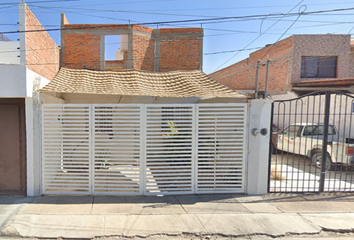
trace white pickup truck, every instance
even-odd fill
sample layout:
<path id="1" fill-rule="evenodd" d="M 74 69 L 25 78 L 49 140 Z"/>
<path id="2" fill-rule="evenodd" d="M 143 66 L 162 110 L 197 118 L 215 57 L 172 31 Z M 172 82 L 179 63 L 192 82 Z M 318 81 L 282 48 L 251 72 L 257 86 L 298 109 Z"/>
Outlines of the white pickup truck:
<path id="1" fill-rule="evenodd" d="M 324 125 L 315 123 L 297 123 L 291 125 L 278 134 L 277 144 L 276 145 L 277 149 L 284 151 L 309 157 L 312 161 L 312 164 L 316 167 L 321 168 L 322 158 L 323 133 Z M 326 170 L 330 170 L 333 165 L 354 165 L 354 144 L 343 143 L 338 141 L 338 131 L 334 125 L 329 125 L 328 134 L 327 156 L 326 163 Z"/>

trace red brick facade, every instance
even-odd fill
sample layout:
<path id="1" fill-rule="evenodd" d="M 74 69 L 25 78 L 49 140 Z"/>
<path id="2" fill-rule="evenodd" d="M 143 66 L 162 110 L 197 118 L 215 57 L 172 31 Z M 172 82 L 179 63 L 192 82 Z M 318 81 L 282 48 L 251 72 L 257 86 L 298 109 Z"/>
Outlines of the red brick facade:
<path id="1" fill-rule="evenodd" d="M 153 38 L 149 38 L 145 36 L 137 35 L 133 35 L 133 68 L 136 69 L 141 70 L 154 71 L 154 52 L 155 42 Z"/>
<path id="2" fill-rule="evenodd" d="M 29 69 L 48 79 L 48 80 L 52 80 L 58 71 L 59 69 L 59 48 L 50 36 L 44 29 L 40 23 L 28 7 L 26 6 L 25 26 L 26 36 L 26 64 Z M 32 31 L 34 30 L 40 30 L 38 31 Z"/>
<path id="3" fill-rule="evenodd" d="M 65 48 L 65 67 L 72 68 L 100 69 L 100 36 L 92 34 L 68 34 L 64 36 L 65 42 L 69 42 L 74 47 L 69 47 Z"/>
<path id="4" fill-rule="evenodd" d="M 260 91 L 264 90 L 265 85 L 266 67 L 265 62 L 266 64 L 267 59 L 272 59 L 269 69 L 268 92 L 281 92 L 286 91 L 288 81 L 290 76 L 288 72 L 291 68 L 292 58 L 291 58 L 293 39 L 290 37 L 279 42 L 273 45 L 267 46 L 257 51 L 250 54 L 249 58 L 246 59 L 214 73 L 210 74 L 211 77 L 225 85 L 236 90 L 255 90 L 256 78 L 257 60 L 264 59 L 260 62 L 259 71 L 259 89 Z"/>
<path id="5" fill-rule="evenodd" d="M 104 58 L 104 48 L 102 42 L 106 35 L 131 35 L 131 47 L 130 49 L 123 49 L 124 53 L 124 57 L 123 62 L 124 68 L 133 68 L 138 70 L 157 71 L 192 70 L 197 70 L 201 69 L 202 59 L 202 47 L 203 29 L 199 28 L 174 28 L 160 29 L 156 30 L 151 28 L 135 25 L 115 25 L 93 24 L 69 24 L 64 15 L 63 23 L 62 38 L 65 40 L 62 43 L 63 58 L 60 66 L 71 68 L 85 68 L 95 70 L 104 70 L 107 63 Z M 118 30 L 116 34 L 111 30 Z M 131 54 L 128 53 L 131 49 Z"/>
<path id="6" fill-rule="evenodd" d="M 308 78 L 301 78 L 301 56 L 337 56 L 338 60 L 337 71 L 337 77 L 340 78 L 352 77 L 349 66 L 351 61 L 350 54 L 350 35 L 336 35 L 326 34 L 324 35 L 295 35 L 285 39 L 275 44 L 267 46 L 250 54 L 248 58 L 244 60 L 225 68 L 209 75 L 214 79 L 235 90 L 255 90 L 256 86 L 256 71 L 257 61 L 261 59 L 261 64 L 259 68 L 259 90 L 263 92 L 265 88 L 266 68 L 266 63 L 269 58 L 271 61 L 269 66 L 268 85 L 268 93 L 280 93 L 292 90 L 292 83 L 309 80 Z"/>

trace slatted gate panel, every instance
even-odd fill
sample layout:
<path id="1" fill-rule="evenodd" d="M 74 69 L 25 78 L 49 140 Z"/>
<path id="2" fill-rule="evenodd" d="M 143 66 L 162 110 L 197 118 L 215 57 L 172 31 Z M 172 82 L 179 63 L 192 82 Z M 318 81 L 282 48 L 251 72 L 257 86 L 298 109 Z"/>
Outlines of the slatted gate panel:
<path id="1" fill-rule="evenodd" d="M 43 194 L 82 194 L 86 195 L 90 194 L 90 114 L 90 106 L 81 104 L 79 105 L 44 105 L 43 109 L 42 122 L 43 126 L 42 143 L 43 164 L 42 168 Z"/>
<path id="2" fill-rule="evenodd" d="M 146 108 L 146 195 L 171 194 L 178 194 L 193 193 L 193 153 L 193 149 L 194 105 L 185 105 L 178 105 L 180 106 L 170 105 L 155 106 L 149 105 Z"/>
<path id="3" fill-rule="evenodd" d="M 103 106 L 94 106 L 94 166 L 93 189 L 93 193 L 97 195 L 103 194 L 106 195 L 140 195 L 140 166 L 141 156 L 140 151 L 141 137 L 140 120 L 141 107 L 136 105 L 132 106 L 122 105 L 107 105 Z"/>
<path id="4" fill-rule="evenodd" d="M 214 105 L 200 105 L 197 107 L 198 121 L 197 125 L 198 131 L 197 178 L 197 193 L 232 192 L 244 192 L 244 176 L 246 125 L 246 104 L 236 104 L 230 105 L 226 104 L 220 105 L 212 104 Z"/>
<path id="5" fill-rule="evenodd" d="M 84 104 L 75 105 L 71 104 L 43 104 L 42 167 L 43 194 L 124 195 L 155 195 L 205 193 L 231 193 L 244 191 L 244 175 L 246 128 L 246 104 L 151 104 L 147 105 L 139 104 L 96 104 L 92 105 Z"/>

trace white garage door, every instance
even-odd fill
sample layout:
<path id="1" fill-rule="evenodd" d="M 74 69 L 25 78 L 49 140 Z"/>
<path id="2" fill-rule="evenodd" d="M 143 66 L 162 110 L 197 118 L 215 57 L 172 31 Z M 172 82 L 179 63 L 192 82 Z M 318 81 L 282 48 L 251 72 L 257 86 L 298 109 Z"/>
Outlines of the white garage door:
<path id="1" fill-rule="evenodd" d="M 102 105 L 82 104 L 77 105 L 67 104 L 44 104 L 42 110 L 42 180 L 43 194 L 123 195 L 153 195 L 205 193 L 244 193 L 244 173 L 245 157 L 246 118 L 247 104 L 137 104 L 132 105 L 120 104 L 106 104 Z"/>

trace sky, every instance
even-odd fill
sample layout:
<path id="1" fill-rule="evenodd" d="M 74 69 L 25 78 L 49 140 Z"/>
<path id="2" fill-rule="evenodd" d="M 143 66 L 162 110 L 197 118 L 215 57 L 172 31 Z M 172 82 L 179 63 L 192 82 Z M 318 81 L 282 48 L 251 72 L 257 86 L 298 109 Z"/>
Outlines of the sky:
<path id="1" fill-rule="evenodd" d="M 55 29 L 60 28 L 60 13 L 65 13 L 69 23 L 85 24 L 139 24 L 154 28 L 187 27 L 204 27 L 203 58 L 203 71 L 208 74 L 226 67 L 244 59 L 252 52 L 266 45 L 271 44 L 295 34 L 354 34 L 354 1 L 342 0 L 333 1 L 323 0 L 282 0 L 255 0 L 249 1 L 229 0 L 114 0 L 29 0 L 25 1 L 41 23 L 47 29 Z M 18 30 L 18 1 L 6 0 L 0 0 L 0 33 L 4 33 L 7 37 L 14 41 L 18 40 L 18 34 L 9 32 Z M 55 42 L 60 46 L 60 30 L 49 32 Z M 106 43 L 114 48 L 119 47 L 119 40 L 107 38 Z M 111 53 L 115 53 L 107 49 Z"/>

